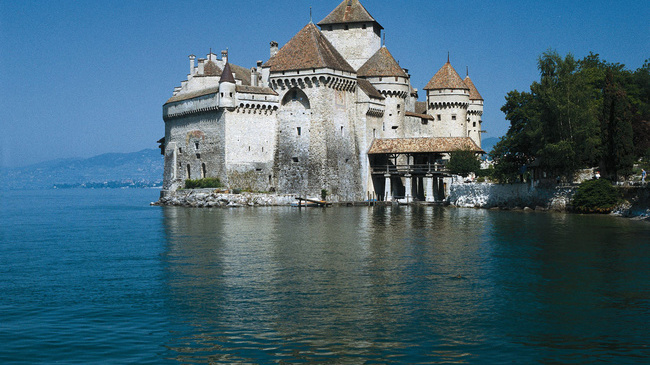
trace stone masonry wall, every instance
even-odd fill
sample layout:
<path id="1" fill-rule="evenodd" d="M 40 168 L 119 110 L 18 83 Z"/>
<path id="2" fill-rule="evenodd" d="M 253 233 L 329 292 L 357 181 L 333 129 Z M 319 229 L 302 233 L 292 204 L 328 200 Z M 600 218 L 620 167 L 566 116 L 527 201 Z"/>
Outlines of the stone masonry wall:
<path id="1" fill-rule="evenodd" d="M 577 188 L 573 187 L 558 187 L 538 188 L 532 187 L 527 184 L 502 184 L 480 183 L 452 183 L 447 201 L 452 205 L 463 207 L 477 207 L 481 208 L 502 207 L 518 207 L 522 208 L 527 207 L 533 208 L 538 207 L 561 211 L 565 210 Z"/>

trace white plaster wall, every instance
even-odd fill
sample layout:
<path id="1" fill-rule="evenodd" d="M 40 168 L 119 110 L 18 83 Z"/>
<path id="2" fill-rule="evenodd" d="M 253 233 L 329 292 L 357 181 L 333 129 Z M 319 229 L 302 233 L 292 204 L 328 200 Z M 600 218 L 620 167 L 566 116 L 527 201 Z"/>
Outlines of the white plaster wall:
<path id="1" fill-rule="evenodd" d="M 469 103 L 469 94 L 468 90 L 450 89 L 443 89 L 439 90 L 428 90 L 427 103 L 428 113 L 434 117 L 435 121 L 434 137 L 468 137 L 467 128 L 467 110 Z M 452 116 L 455 116 L 455 121 Z"/>
<path id="2" fill-rule="evenodd" d="M 366 22 L 368 23 L 348 24 L 348 30 L 345 30 L 345 25 L 325 25 L 320 29 L 325 36 L 356 71 L 371 57 L 380 49 L 381 43 L 380 30 L 370 22 Z M 365 24 L 366 29 L 362 29 Z"/>

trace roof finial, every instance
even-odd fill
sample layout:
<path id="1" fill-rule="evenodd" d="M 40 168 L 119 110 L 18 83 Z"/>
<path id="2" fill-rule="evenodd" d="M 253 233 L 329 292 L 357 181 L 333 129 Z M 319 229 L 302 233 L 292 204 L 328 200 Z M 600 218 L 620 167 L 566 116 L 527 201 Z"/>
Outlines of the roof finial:
<path id="1" fill-rule="evenodd" d="M 310 6 L 310 23 L 313 23 L 312 16 L 312 6 Z"/>
<path id="2" fill-rule="evenodd" d="M 383 34 L 383 42 L 382 46 L 385 47 L 386 45 L 386 31 L 384 31 Z"/>
<path id="3" fill-rule="evenodd" d="M 468 77 L 468 66 L 466 66 L 466 77 Z"/>
<path id="4" fill-rule="evenodd" d="M 447 63 L 451 62 L 450 61 L 450 57 L 449 59 L 450 52 L 448 50 L 448 54 Z"/>

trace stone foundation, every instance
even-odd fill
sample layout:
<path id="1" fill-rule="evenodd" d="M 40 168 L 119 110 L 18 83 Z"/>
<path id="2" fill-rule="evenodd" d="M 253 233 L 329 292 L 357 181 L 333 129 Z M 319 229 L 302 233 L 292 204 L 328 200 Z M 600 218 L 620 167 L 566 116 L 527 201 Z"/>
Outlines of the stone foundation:
<path id="1" fill-rule="evenodd" d="M 295 201 L 296 195 L 262 194 L 264 193 L 244 193 L 236 194 L 223 192 L 213 189 L 192 189 L 190 190 L 180 190 L 173 192 L 162 191 L 159 202 L 151 203 L 155 205 L 172 206 L 199 207 L 205 208 L 218 207 L 268 206 L 288 206 Z"/>

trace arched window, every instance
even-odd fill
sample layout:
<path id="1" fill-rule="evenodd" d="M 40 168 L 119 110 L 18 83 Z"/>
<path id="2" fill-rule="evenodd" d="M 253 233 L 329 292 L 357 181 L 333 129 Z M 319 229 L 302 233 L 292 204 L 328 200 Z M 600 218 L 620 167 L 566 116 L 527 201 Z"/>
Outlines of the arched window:
<path id="1" fill-rule="evenodd" d="M 310 109 L 310 103 L 308 98 L 306 94 L 301 90 L 297 88 L 291 88 L 285 95 L 282 101 L 282 106 L 290 108 L 299 108 Z"/>

